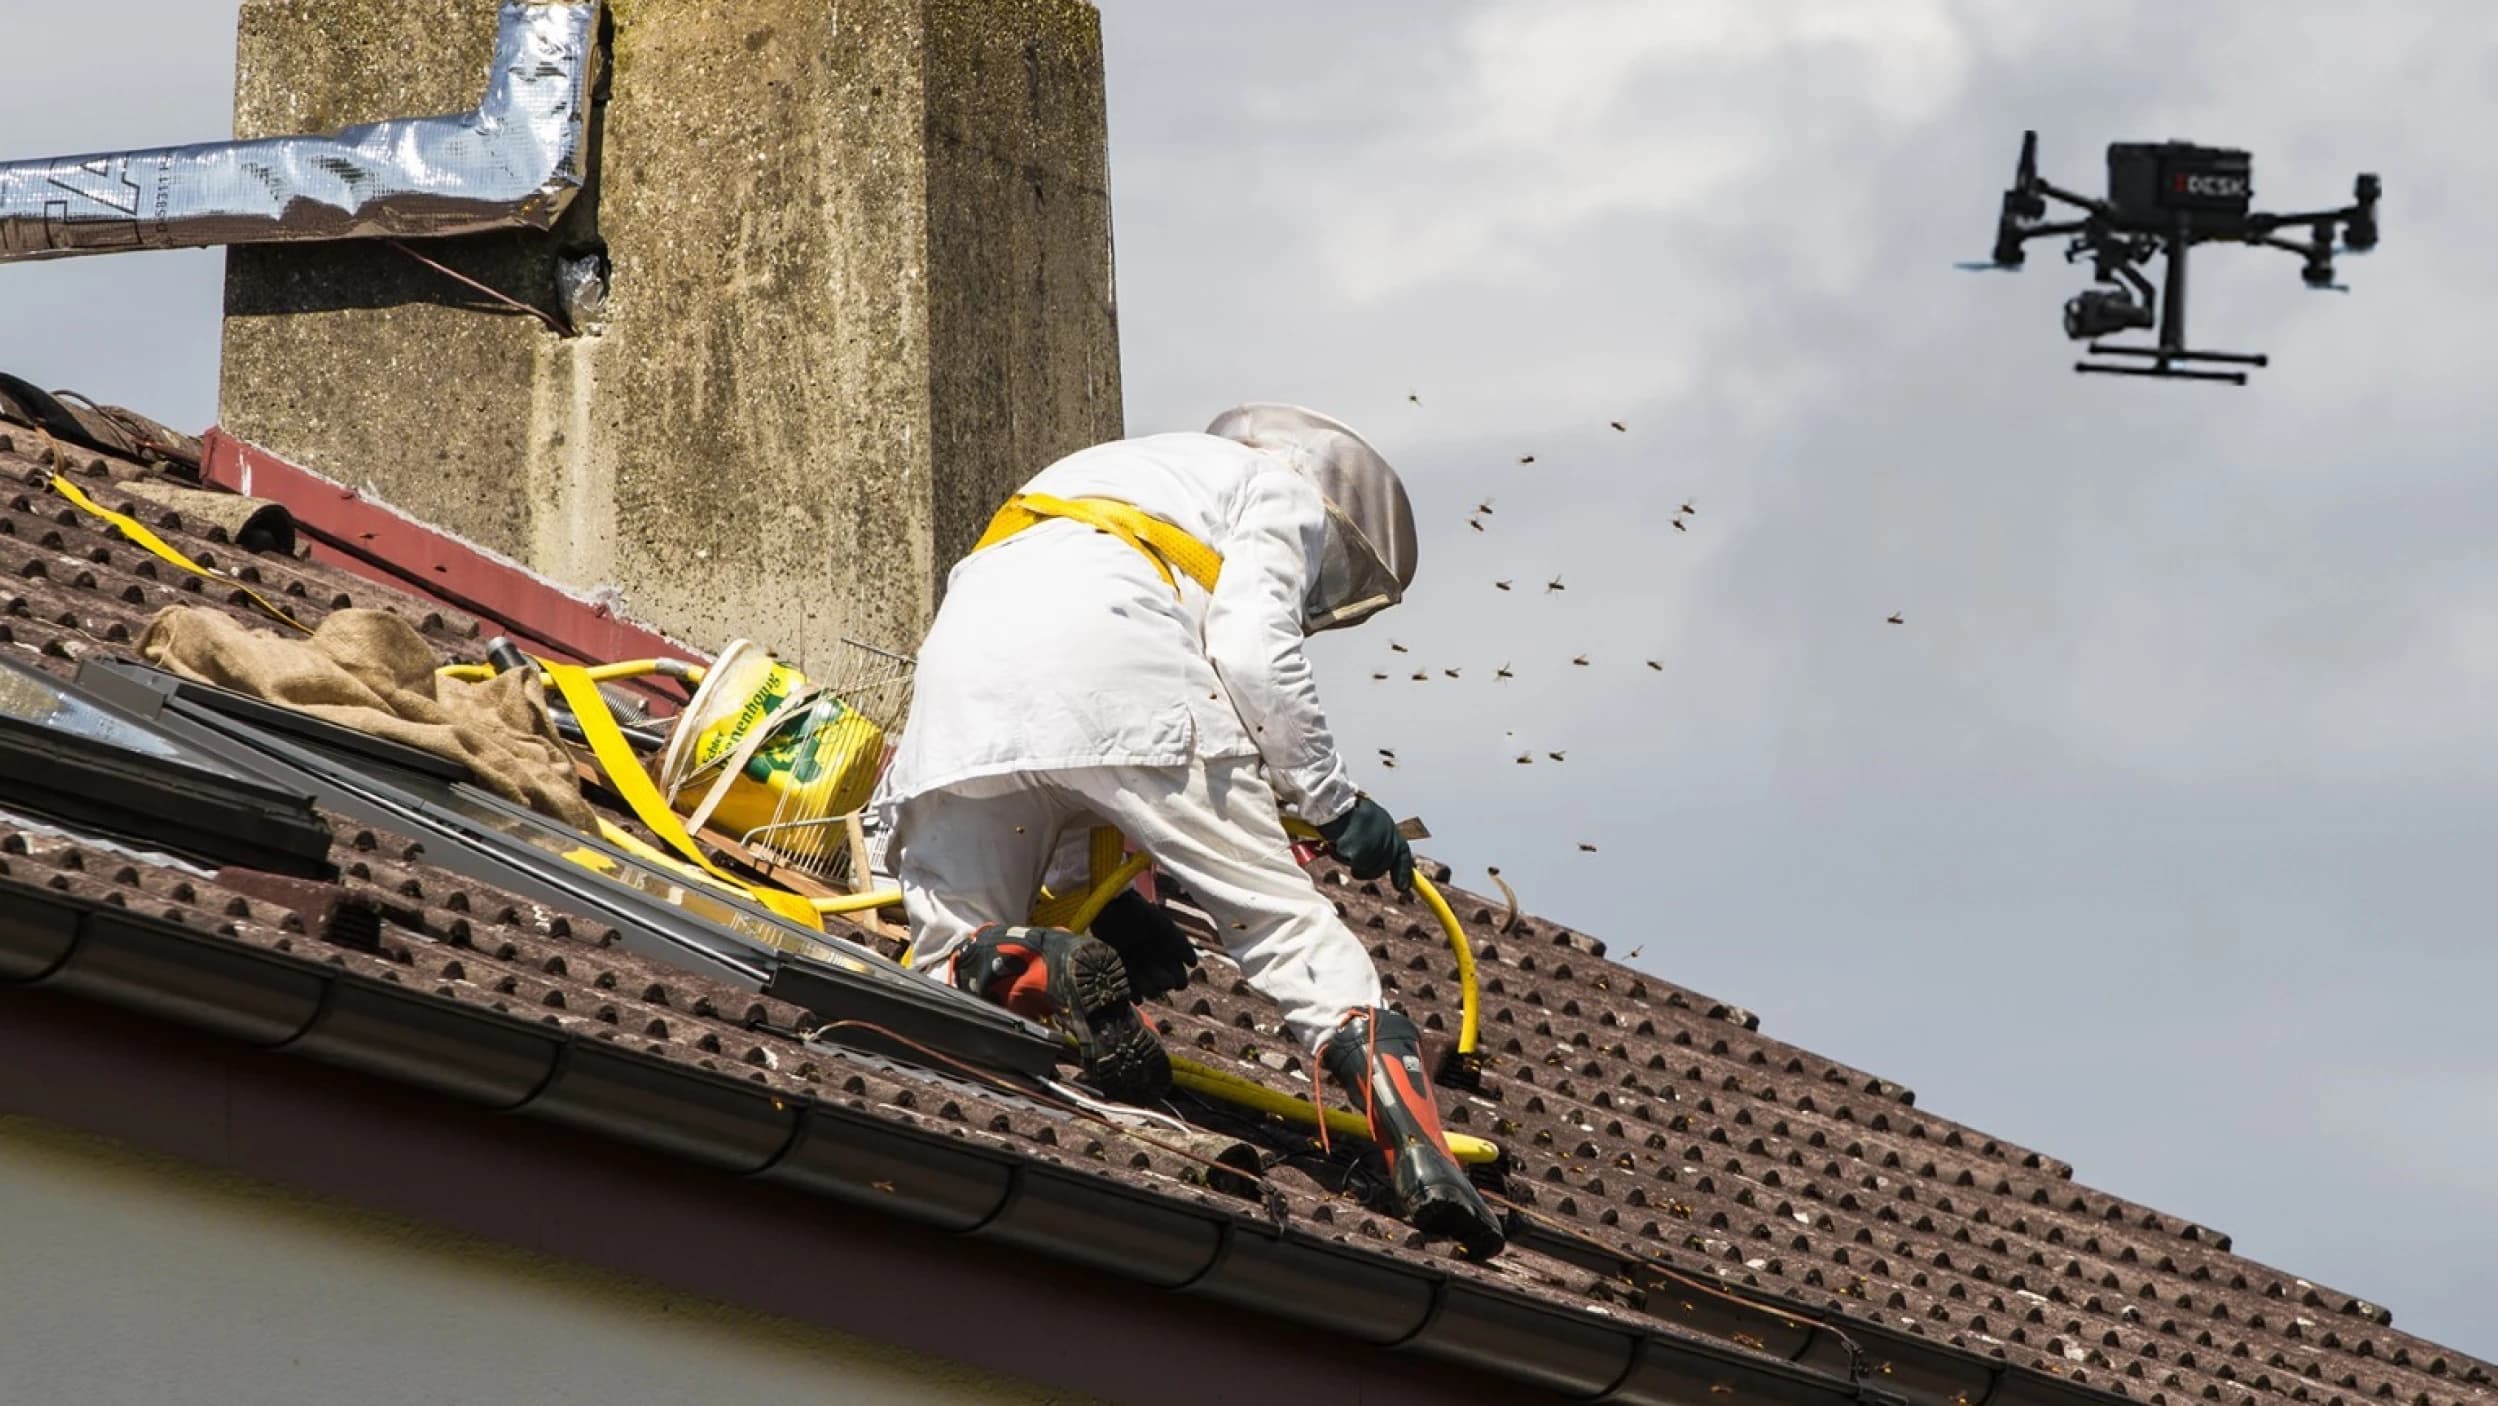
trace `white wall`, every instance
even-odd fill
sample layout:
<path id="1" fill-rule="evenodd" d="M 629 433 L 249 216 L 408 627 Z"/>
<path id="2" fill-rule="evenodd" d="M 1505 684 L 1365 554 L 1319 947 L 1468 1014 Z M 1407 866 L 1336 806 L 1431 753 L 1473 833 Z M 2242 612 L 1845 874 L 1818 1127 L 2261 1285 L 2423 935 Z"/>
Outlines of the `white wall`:
<path id="1" fill-rule="evenodd" d="M 442 1406 L 446 1403 L 619 1406 L 635 1403 L 870 1403 L 894 1406 L 963 1402 L 1074 1403 L 1073 1397 L 485 1242 L 151 1156 L 25 1118 L 0 1117 L 0 1402 L 10 1406 L 209 1406 Z M 828 1299 L 877 1288 L 827 1282 Z"/>

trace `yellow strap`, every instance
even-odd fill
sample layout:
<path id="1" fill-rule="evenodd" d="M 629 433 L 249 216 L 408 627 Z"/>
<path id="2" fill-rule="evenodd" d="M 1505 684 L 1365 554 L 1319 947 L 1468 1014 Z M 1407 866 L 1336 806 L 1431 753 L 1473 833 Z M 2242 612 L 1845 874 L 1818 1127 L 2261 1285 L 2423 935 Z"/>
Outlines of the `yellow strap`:
<path id="1" fill-rule="evenodd" d="M 743 886 L 719 879 L 644 841 L 605 816 L 597 816 L 596 822 L 599 835 L 611 845 L 645 862 L 702 885 L 726 892 L 743 893 Z M 616 868 L 614 861 L 598 851 L 583 847 L 566 853 L 566 859 L 603 873 Z"/>
<path id="2" fill-rule="evenodd" d="M 1092 884 L 1099 885 L 1124 863 L 1127 857 L 1125 837 L 1115 827 L 1097 826 L 1091 829 L 1088 838 L 1088 867 Z"/>
<path id="3" fill-rule="evenodd" d="M 599 835 L 611 845 L 647 863 L 707 888 L 742 896 L 747 893 L 746 885 L 716 877 L 644 841 L 606 817 L 601 815 L 597 820 Z M 611 872 L 616 866 L 614 861 L 600 852 L 583 847 L 566 853 L 565 858 L 601 873 Z"/>
<path id="4" fill-rule="evenodd" d="M 745 894 L 777 914 L 816 931 L 823 931 L 822 920 L 807 898 L 767 886 L 746 884 L 713 863 L 700 849 L 639 764 L 587 669 L 540 659 L 539 666 L 554 684 L 577 720 L 608 783 L 623 798 L 639 820 L 663 842 L 705 874 Z"/>
<path id="5" fill-rule="evenodd" d="M 1096 826 L 1088 834 L 1088 872 L 1083 886 L 1067 894 L 1056 894 L 1044 887 L 1034 901 L 1028 921 L 1037 926 L 1057 928 L 1080 933 L 1087 931 L 1104 906 L 1128 887 L 1150 863 L 1148 856 L 1127 854 L 1125 836 L 1114 827 Z"/>
<path id="6" fill-rule="evenodd" d="M 264 596 L 230 576 L 202 565 L 165 541 L 149 528 L 129 516 L 101 506 L 63 476 L 56 474 L 50 478 L 50 487 L 75 506 L 114 527 L 123 537 L 161 559 L 193 575 L 233 586 L 266 612 L 303 633 L 310 634 L 311 630 Z"/>
<path id="7" fill-rule="evenodd" d="M 1187 532 L 1120 500 L 1095 497 L 1064 499 L 1042 494 L 1017 494 L 997 512 L 973 549 L 974 553 L 1053 517 L 1080 522 L 1121 540 L 1148 558 L 1168 585 L 1178 592 L 1174 569 L 1211 593 L 1223 568 L 1221 554 Z"/>

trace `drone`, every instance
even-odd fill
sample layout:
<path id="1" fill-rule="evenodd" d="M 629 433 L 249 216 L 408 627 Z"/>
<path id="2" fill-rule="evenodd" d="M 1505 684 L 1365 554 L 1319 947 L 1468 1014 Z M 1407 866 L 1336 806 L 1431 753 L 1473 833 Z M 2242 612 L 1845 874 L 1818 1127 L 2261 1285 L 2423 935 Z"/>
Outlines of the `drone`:
<path id="1" fill-rule="evenodd" d="M 2245 371 L 2198 369 L 2183 362 L 2265 367 L 2269 358 L 2258 354 L 2188 349 L 2184 331 L 2187 253 L 2195 243 L 2230 242 L 2281 248 L 2303 256 L 2302 280 L 2309 289 L 2347 291 L 2333 276 L 2337 229 L 2342 252 L 2365 253 L 2378 244 L 2379 176 L 2367 172 L 2356 177 L 2353 204 L 2339 209 L 2289 214 L 2251 212 L 2251 158 L 2246 151 L 2183 143 L 2113 143 L 2107 148 L 2108 197 L 2098 200 L 2057 187 L 2037 175 L 2037 132 L 2025 131 L 2013 185 L 2004 192 L 1992 259 L 1958 265 L 1963 269 L 2019 271 L 2026 261 L 2025 242 L 2045 236 L 2071 236 L 2065 262 L 2091 257 L 2096 282 L 2110 286 L 2082 291 L 2063 305 L 2063 329 L 2096 357 L 2129 359 L 2076 362 L 2075 372 L 2246 383 Z M 2095 340 L 2131 329 L 2151 329 L 2157 324 L 2156 345 L 2106 343 Z M 2157 296 L 2141 265 L 2165 256 L 2164 287 Z M 2050 198 L 2081 210 L 2080 219 L 2045 220 Z M 2306 240 L 2283 237 L 2277 231 L 2305 226 Z"/>

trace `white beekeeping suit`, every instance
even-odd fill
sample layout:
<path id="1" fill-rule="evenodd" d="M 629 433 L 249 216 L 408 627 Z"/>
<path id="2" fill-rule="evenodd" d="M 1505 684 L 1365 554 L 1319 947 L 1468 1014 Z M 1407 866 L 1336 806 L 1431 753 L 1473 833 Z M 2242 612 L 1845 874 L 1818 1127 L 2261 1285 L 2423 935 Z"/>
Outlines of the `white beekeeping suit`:
<path id="1" fill-rule="evenodd" d="M 1314 1049 L 1347 1011 L 1376 1005 L 1381 987 L 1368 955 L 1293 860 L 1278 808 L 1317 825 L 1344 817 L 1361 798 L 1329 732 L 1303 645 L 1307 632 L 1353 624 L 1398 600 L 1414 574 L 1414 526 L 1403 487 L 1374 449 L 1341 423 L 1294 407 L 1252 404 L 1224 414 L 1205 434 L 1164 434 L 1098 445 L 1055 462 L 1026 484 L 1016 503 L 1125 505 L 1220 556 L 1212 590 L 1122 530 L 1049 514 L 990 540 L 953 568 L 942 607 L 919 654 L 913 713 L 878 795 L 913 934 L 912 964 L 931 971 L 979 927 L 1025 922 L 1060 839 L 1100 824 L 1116 827 L 1207 908 L 1250 982 L 1281 1005 L 1289 1027 Z"/>

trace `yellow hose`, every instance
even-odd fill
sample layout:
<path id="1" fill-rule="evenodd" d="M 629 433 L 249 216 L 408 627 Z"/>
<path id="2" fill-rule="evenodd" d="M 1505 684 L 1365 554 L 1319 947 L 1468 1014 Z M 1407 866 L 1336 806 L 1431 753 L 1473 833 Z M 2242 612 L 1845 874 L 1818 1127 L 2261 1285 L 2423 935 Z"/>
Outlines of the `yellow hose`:
<path id="1" fill-rule="evenodd" d="M 1476 1052 L 1479 1029 L 1479 994 L 1474 956 L 1462 925 L 1443 896 L 1427 878 L 1418 873 L 1414 877 L 1415 890 L 1432 910 L 1440 923 L 1456 961 L 1461 997 L 1461 1018 L 1456 1049 L 1460 1055 L 1472 1055 Z"/>
<path id="2" fill-rule="evenodd" d="M 587 666 L 584 671 L 593 683 L 664 674 L 698 685 L 705 675 L 702 666 L 679 660 L 642 659 Z M 441 676 L 464 681 L 483 681 L 494 677 L 498 670 L 491 664 L 457 664 L 440 667 L 436 672 Z"/>
<path id="3" fill-rule="evenodd" d="M 1273 1114 L 1314 1129 L 1320 1120 L 1317 1107 L 1308 1100 L 1270 1088 L 1242 1076 L 1219 1070 L 1175 1053 L 1169 1057 L 1175 1086 L 1223 1103 Z M 1501 1150 L 1491 1141 L 1443 1129 L 1450 1151 L 1460 1162 L 1478 1164 L 1497 1161 Z M 1331 1134 L 1369 1140 L 1367 1119 L 1352 1109 L 1327 1108 L 1327 1126 Z"/>
<path id="4" fill-rule="evenodd" d="M 1461 1018 L 1456 1052 L 1469 1057 L 1476 1052 L 1479 1032 L 1479 993 L 1474 955 L 1461 923 L 1437 888 L 1419 871 L 1413 877 L 1414 889 L 1437 918 L 1457 965 L 1461 1002 Z M 1300 839 L 1324 841 L 1319 831 L 1302 820 L 1287 818 L 1284 824 L 1288 834 Z"/>
<path id="5" fill-rule="evenodd" d="M 819 914 L 845 914 L 896 905 L 903 901 L 899 889 L 885 889 L 840 896 L 809 898 L 808 903 Z"/>
<path id="6" fill-rule="evenodd" d="M 1082 902 L 1066 914 L 1061 921 L 1046 921 L 1036 917 L 1044 925 L 1079 933 L 1086 932 L 1109 902 L 1126 889 L 1150 864 L 1149 856 L 1139 853 L 1128 857 L 1103 880 L 1085 893 Z"/>

